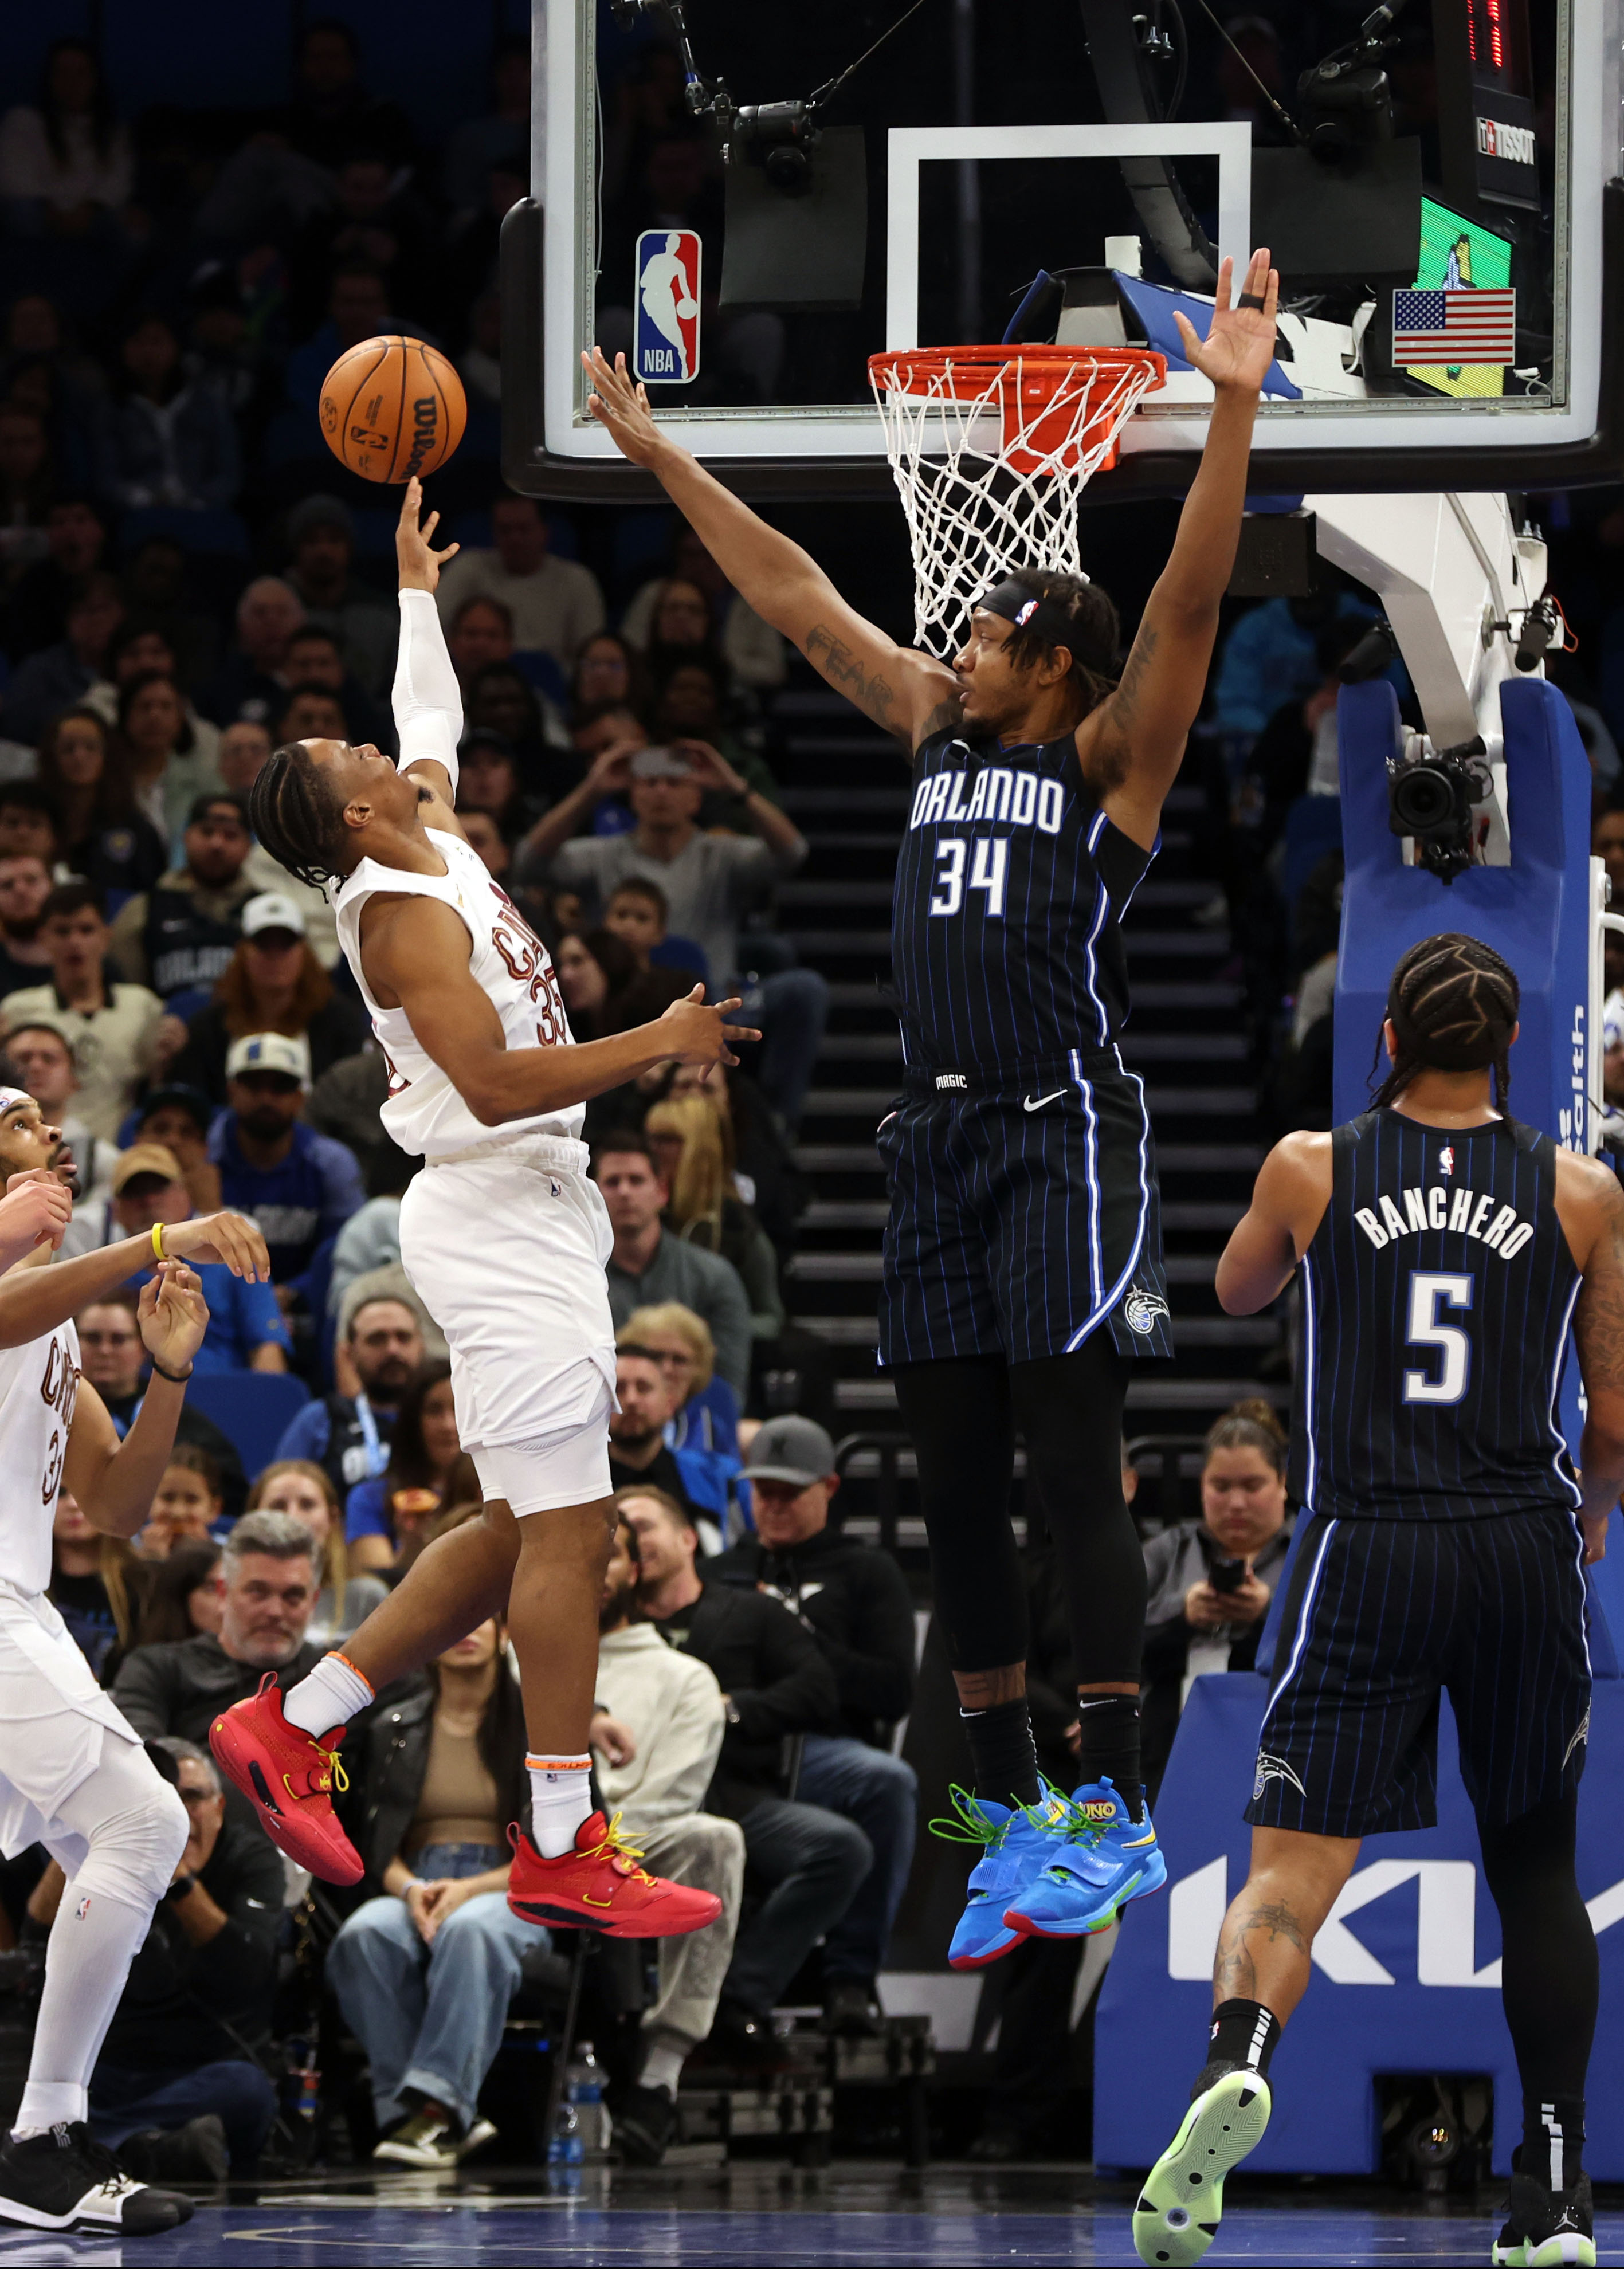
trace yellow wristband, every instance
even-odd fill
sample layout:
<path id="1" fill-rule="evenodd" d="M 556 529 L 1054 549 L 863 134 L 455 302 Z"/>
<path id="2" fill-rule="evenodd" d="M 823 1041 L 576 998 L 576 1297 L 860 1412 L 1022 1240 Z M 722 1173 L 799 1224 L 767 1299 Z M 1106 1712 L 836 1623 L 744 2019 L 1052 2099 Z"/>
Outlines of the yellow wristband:
<path id="1" fill-rule="evenodd" d="M 163 1247 L 163 1230 L 165 1225 L 161 1223 L 154 1223 L 151 1232 L 151 1241 L 155 1261 L 161 1263 L 166 1259 Z"/>

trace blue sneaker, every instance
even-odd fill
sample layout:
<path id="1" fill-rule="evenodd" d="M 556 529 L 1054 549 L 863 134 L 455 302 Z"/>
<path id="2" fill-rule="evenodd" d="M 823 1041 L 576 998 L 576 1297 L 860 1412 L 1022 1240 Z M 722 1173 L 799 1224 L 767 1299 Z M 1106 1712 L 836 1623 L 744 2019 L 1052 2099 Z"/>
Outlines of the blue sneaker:
<path id="1" fill-rule="evenodd" d="M 1052 1855 L 1056 1836 L 1065 1834 L 1070 1812 L 1063 1799 L 1051 1790 L 1045 1806 L 1008 1807 L 990 1800 L 979 1799 L 956 1785 L 949 1791 L 956 1818 L 932 1820 L 930 1831 L 945 1840 L 983 1844 L 985 1852 L 970 1874 L 965 1911 L 955 1930 L 949 1951 L 949 1966 L 959 1970 L 983 1968 L 1008 1952 L 1029 1934 L 1027 1928 L 1008 1925 L 1004 1910 L 1018 1897 Z"/>
<path id="2" fill-rule="evenodd" d="M 1109 1778 L 1074 1791 L 1068 1805 L 1068 1821 L 1058 1835 L 1051 1831 L 1045 1865 L 1008 1903 L 1002 1917 L 1006 1926 L 1022 1933 L 1063 1939 L 1089 1934 L 1110 1926 L 1126 1901 L 1161 1888 L 1166 1881 L 1166 1867 L 1147 1807 L 1141 1821 L 1133 1822 Z"/>

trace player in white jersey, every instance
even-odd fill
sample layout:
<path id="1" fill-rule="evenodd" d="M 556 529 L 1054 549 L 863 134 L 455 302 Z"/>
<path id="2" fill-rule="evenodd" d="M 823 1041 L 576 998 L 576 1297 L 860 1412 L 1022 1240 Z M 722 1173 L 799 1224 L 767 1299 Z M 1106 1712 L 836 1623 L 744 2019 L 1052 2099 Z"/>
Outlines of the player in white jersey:
<path id="1" fill-rule="evenodd" d="M 132 2182 L 86 2126 L 88 2079 L 158 1899 L 170 1891 L 188 1832 L 185 1807 L 152 1765 L 138 1737 L 99 1685 L 46 1593 L 52 1569 L 52 1526 L 59 1490 L 68 1489 L 99 1532 L 128 1539 L 144 1524 L 172 1449 L 190 1366 L 209 1320 L 199 1280 L 185 1260 L 228 1260 L 238 1274 L 269 1280 L 269 1259 L 255 1225 L 233 1214 L 167 1228 L 48 1267 L 71 1205 L 61 1165 L 61 1136 L 25 1092 L 0 1086 L 0 1175 L 20 1176 L 0 1205 L 0 1850 L 9 1858 L 41 1841 L 69 1878 L 48 1940 L 45 1985 L 18 2122 L 0 2150 L 0 2220 L 35 2228 L 152 2235 L 190 2217 L 190 2199 Z M 122 1444 L 97 1390 L 80 1378 L 74 1312 L 117 1289 L 148 1264 L 156 1267 L 139 1299 L 139 1327 L 153 1371 L 139 1411 Z"/>
<path id="2" fill-rule="evenodd" d="M 343 1724 L 388 1681 L 414 1669 L 494 1613 L 506 1614 L 520 1662 L 530 1748 L 532 1830 L 516 1839 L 508 1902 L 525 1918 L 631 1936 L 667 1936 L 703 1926 L 720 1911 L 714 1896 L 648 1876 L 591 1802 L 587 1742 L 597 1661 L 597 1608 L 613 1530 L 607 1435 L 616 1366 L 605 1275 L 611 1231 L 579 1138 L 585 1101 L 669 1059 L 712 1067 L 734 1061 L 729 1043 L 757 1035 L 727 1023 L 738 1001 L 706 1008 L 701 987 L 640 1030 L 574 1045 L 547 950 L 467 844 L 454 814 L 461 703 L 432 598 L 440 565 L 416 480 L 408 484 L 397 535 L 402 624 L 394 699 L 400 766 L 372 747 L 318 739 L 279 748 L 257 776 L 250 802 L 256 835 L 281 865 L 332 892 L 340 939 L 391 1067 L 384 1127 L 428 1163 L 402 1201 L 402 1260 L 450 1348 L 460 1438 L 480 1472 L 484 1515 L 428 1548 L 382 1607 L 285 1698 L 269 1689 L 227 1711 L 210 1732 L 216 1755 L 285 1851 L 329 1881 L 357 1881 L 363 1866 L 332 1810 L 333 1753 Z"/>

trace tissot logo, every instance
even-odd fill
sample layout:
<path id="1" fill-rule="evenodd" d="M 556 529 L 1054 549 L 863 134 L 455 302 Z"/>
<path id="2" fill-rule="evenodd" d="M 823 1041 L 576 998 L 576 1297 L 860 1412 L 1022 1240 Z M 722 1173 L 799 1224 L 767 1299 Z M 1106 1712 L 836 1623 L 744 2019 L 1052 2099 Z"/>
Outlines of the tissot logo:
<path id="1" fill-rule="evenodd" d="M 1335 1985 L 1391 1986 L 1399 1981 L 1348 1926 L 1349 1918 L 1414 1880 L 1418 1882 L 1415 1967 L 1421 1986 L 1501 1988 L 1501 1962 L 1476 1967 L 1477 1867 L 1469 1859 L 1382 1859 L 1355 1871 L 1313 1942 L 1312 1962 Z M 1209 1979 L 1219 1933 L 1229 1900 L 1229 1859 L 1222 1855 L 1170 1886 L 1168 1905 L 1168 1976 L 1179 1981 Z M 1586 1902 L 1592 1926 L 1598 1934 L 1624 1918 L 1623 1880 Z"/>

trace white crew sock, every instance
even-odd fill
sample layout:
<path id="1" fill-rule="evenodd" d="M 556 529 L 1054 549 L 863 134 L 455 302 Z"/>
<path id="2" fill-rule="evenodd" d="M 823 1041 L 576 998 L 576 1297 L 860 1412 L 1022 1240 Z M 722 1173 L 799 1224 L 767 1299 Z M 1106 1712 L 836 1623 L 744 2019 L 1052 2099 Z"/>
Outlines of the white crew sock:
<path id="1" fill-rule="evenodd" d="M 86 2119 L 88 2081 L 124 1987 L 131 1961 L 147 1935 L 153 1911 L 151 1902 L 134 1905 L 100 1888 L 87 1889 L 78 1877 L 65 1885 L 48 1943 L 45 1980 L 25 2088 L 12 2133 L 18 2140 L 62 2124 Z"/>
<path id="2" fill-rule="evenodd" d="M 574 1848 L 578 1829 L 591 1816 L 590 1756 L 584 1753 L 578 1755 L 541 1757 L 527 1755 L 532 1796 L 532 1838 L 538 1853 L 544 1859 L 559 1859 Z"/>
<path id="3" fill-rule="evenodd" d="M 315 1738 L 344 1723 L 375 1699 L 373 1686 L 342 1653 L 334 1651 L 326 1654 L 301 1682 L 283 1695 L 284 1720 Z"/>
<path id="4" fill-rule="evenodd" d="M 683 2052 L 668 2044 L 649 2046 L 646 2053 L 638 2084 L 647 2088 L 662 2088 L 674 2100 L 677 2091 L 684 2059 Z"/>

